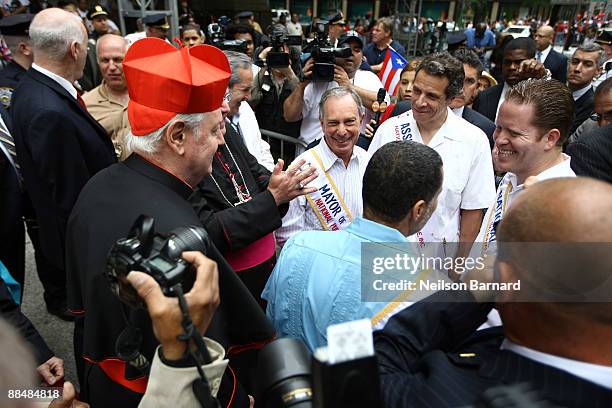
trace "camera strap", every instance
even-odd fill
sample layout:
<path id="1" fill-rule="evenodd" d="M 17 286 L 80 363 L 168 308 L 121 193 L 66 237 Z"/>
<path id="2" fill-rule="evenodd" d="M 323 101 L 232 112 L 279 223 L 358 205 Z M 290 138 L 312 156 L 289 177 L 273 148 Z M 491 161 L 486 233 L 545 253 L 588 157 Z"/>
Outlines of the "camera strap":
<path id="1" fill-rule="evenodd" d="M 182 289 L 182 285 L 178 282 L 172 289 L 177 296 L 182 314 L 182 318 L 181 325 L 185 332 L 177 336 L 178 339 L 187 343 L 187 351 L 196 363 L 196 369 L 201 377 L 193 381 L 192 385 L 192 389 L 196 398 L 200 403 L 203 408 L 220 408 L 220 404 L 218 400 L 212 396 L 210 388 L 202 367 L 205 364 L 209 364 L 212 360 L 202 336 L 198 331 L 194 325 L 189 314 L 188 306 Z M 195 351 L 189 346 L 192 339 L 196 347 Z"/>

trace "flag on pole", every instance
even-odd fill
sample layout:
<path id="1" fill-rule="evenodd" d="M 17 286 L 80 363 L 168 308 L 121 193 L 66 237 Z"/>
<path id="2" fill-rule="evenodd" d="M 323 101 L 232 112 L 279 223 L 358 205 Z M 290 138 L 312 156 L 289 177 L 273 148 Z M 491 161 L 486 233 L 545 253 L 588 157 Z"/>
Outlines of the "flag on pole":
<path id="1" fill-rule="evenodd" d="M 387 91 L 389 95 L 395 95 L 399 84 L 402 70 L 409 62 L 396 51 L 393 48 L 389 47 L 386 54 L 379 76 L 384 87 Z"/>

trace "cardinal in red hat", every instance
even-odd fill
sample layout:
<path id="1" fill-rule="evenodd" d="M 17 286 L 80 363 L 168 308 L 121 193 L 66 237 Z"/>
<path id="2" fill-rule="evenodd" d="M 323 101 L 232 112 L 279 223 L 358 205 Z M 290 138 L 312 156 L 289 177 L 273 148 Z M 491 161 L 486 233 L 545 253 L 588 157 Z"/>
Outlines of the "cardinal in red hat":
<path id="1" fill-rule="evenodd" d="M 82 398 L 93 406 L 108 407 L 136 407 L 147 387 L 157 387 L 166 397 L 178 393 L 193 397 L 190 383 L 182 383 L 184 376 L 160 380 L 158 371 L 152 368 L 150 380 L 145 361 L 156 367 L 164 355 L 152 330 L 151 320 L 146 310 L 128 307 L 113 293 L 105 277 L 107 258 L 110 249 L 119 238 L 126 237 L 136 219 L 143 213 L 154 218 L 156 233 L 167 233 L 178 227 L 203 226 L 188 200 L 199 181 L 211 173 L 213 156 L 224 140 L 221 107 L 230 77 L 230 66 L 222 51 L 207 45 L 177 49 L 160 39 L 148 38 L 134 43 L 127 52 L 123 65 L 130 97 L 127 111 L 132 131 L 127 137 L 128 149 L 134 152 L 127 159 L 100 172 L 84 187 L 69 220 L 66 241 L 69 307 L 75 315 L 75 347 Z M 274 337 L 274 331 L 262 310 L 214 244 L 210 242 L 205 255 L 217 263 L 219 272 L 219 292 L 221 301 L 205 334 L 215 345 L 210 353 L 220 371 L 229 362 L 218 397 L 225 405 L 232 399 L 234 406 L 248 406 L 248 393 L 255 394 L 251 382 L 257 350 Z M 199 377 L 193 366 L 192 380 Z M 191 288 L 187 281 L 183 283 L 187 292 Z M 131 356 L 124 354 L 128 345 Z M 210 384 L 216 389 L 218 379 Z"/>

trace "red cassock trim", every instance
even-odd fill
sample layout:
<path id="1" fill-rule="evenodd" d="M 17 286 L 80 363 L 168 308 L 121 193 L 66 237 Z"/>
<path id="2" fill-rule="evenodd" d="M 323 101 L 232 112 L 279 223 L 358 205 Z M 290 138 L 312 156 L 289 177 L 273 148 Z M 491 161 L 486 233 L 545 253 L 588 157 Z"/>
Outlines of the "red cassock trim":
<path id="1" fill-rule="evenodd" d="M 82 357 L 90 363 L 99 366 L 102 371 L 114 382 L 119 384 L 137 393 L 144 394 L 147 386 L 148 378 L 147 376 L 140 377 L 132 380 L 127 379 L 124 377 L 126 362 L 120 359 L 110 358 L 97 362 L 85 356 Z"/>

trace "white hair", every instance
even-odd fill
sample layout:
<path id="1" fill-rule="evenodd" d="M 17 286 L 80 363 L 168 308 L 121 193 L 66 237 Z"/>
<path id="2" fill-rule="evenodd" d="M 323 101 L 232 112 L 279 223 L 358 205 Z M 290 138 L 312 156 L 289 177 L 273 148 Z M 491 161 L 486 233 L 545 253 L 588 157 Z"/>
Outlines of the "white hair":
<path id="1" fill-rule="evenodd" d="M 63 18 L 62 24 L 57 24 L 57 19 L 49 18 L 45 15 L 41 17 L 40 14 L 34 18 L 29 28 L 29 33 L 32 47 L 35 54 L 38 53 L 44 55 L 51 60 L 60 61 L 65 57 L 68 52 L 70 45 L 74 42 L 82 43 L 86 41 L 87 35 L 84 30 L 82 21 L 76 15 L 66 12 Z"/>
<path id="2" fill-rule="evenodd" d="M 206 117 L 209 112 L 205 113 L 178 114 L 171 119 L 162 127 L 146 135 L 140 136 L 136 136 L 130 131 L 126 136 L 126 146 L 128 150 L 133 152 L 151 155 L 157 153 L 164 135 L 168 127 L 173 123 L 177 121 L 181 121 L 185 123 L 186 129 L 190 130 L 197 141 L 201 135 L 200 124 Z"/>

